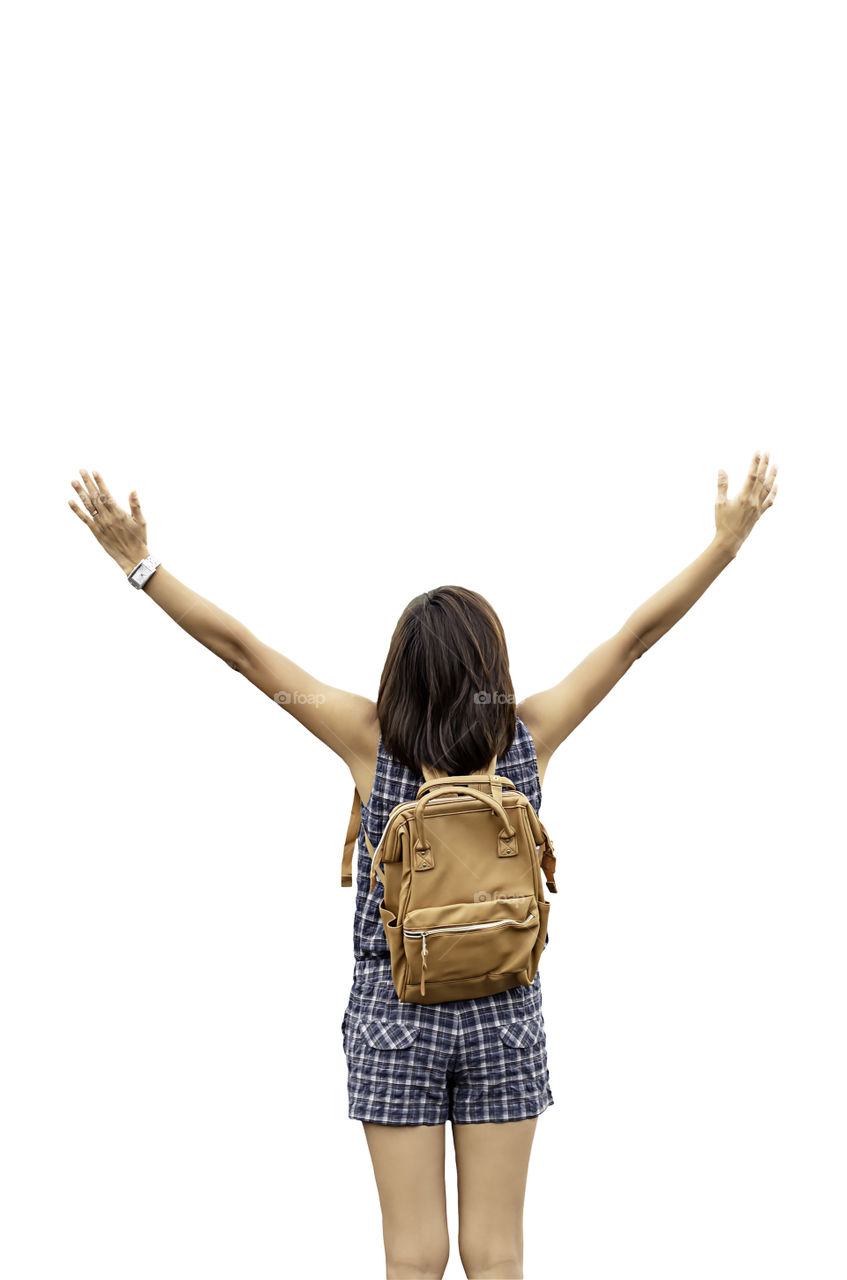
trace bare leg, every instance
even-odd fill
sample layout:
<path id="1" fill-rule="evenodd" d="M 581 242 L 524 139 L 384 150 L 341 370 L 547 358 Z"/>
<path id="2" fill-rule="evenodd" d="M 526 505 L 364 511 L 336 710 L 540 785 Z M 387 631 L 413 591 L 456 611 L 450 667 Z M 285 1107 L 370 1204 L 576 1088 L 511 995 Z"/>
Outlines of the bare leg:
<path id="1" fill-rule="evenodd" d="M 528 1163 L 538 1117 L 520 1121 L 453 1124 L 459 1203 L 459 1250 L 466 1276 L 472 1280 L 520 1280 L 523 1276 L 523 1211 Z"/>
<path id="2" fill-rule="evenodd" d="M 441 1280 L 447 1265 L 449 1245 L 444 1174 L 445 1148 L 445 1125 L 390 1125 L 362 1122 L 372 1160 L 382 1213 L 387 1280 Z"/>

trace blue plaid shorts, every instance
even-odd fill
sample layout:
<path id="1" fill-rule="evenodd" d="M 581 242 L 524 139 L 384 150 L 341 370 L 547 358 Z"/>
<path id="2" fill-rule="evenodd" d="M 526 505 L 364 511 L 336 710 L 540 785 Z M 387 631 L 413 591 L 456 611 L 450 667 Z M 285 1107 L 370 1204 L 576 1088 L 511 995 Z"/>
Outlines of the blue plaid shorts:
<path id="1" fill-rule="evenodd" d="M 518 987 L 484 997 L 427 1005 L 400 1002 L 393 985 L 389 959 L 376 956 L 356 960 L 353 983 L 341 1028 L 348 1070 L 348 1115 L 353 1119 L 385 1124 L 406 1125 L 511 1121 L 537 1116 L 554 1102 L 549 1083 L 539 972 L 530 987 Z"/>

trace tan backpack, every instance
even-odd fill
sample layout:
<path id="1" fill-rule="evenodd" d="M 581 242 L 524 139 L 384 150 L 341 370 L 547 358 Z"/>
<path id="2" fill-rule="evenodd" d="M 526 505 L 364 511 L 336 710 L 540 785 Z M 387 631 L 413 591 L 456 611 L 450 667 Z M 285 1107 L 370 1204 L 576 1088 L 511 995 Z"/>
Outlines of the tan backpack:
<path id="1" fill-rule="evenodd" d="M 492 757 L 487 773 L 439 778 L 424 769 L 425 782 L 414 799 L 394 806 L 376 850 L 363 831 L 371 860 L 370 891 L 378 877 L 385 891 L 379 908 L 391 958 L 392 977 L 400 1002 L 430 1004 L 477 997 L 533 983 L 545 941 L 549 911 L 543 888 L 556 893 L 554 848 L 529 799 L 509 779 L 495 774 L 497 756 Z M 361 824 L 360 799 L 356 791 L 342 861 L 342 886 L 351 886 L 353 846 Z"/>

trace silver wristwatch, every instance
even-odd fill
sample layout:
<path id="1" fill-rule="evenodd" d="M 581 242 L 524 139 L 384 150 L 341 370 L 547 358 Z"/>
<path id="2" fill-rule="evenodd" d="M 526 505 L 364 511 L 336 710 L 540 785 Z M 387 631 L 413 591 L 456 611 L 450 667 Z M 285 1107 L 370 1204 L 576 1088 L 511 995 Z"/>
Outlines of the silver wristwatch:
<path id="1" fill-rule="evenodd" d="M 137 564 L 127 576 L 131 584 L 136 588 L 141 589 L 155 572 L 157 566 L 161 564 L 160 560 L 149 554 Z"/>

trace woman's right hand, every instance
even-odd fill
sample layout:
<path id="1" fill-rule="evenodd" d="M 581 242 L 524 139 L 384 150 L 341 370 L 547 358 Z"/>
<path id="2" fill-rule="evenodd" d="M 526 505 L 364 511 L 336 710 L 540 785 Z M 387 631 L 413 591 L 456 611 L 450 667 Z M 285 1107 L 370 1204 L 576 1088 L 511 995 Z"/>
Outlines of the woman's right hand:
<path id="1" fill-rule="evenodd" d="M 147 528 L 135 490 L 130 496 L 130 512 L 124 511 L 114 499 L 99 472 L 93 471 L 90 476 L 86 470 L 80 469 L 85 488 L 76 480 L 71 482 L 89 514 L 85 514 L 69 499 L 69 506 L 88 528 L 103 548 L 127 574 L 143 559 L 149 555 L 147 544 Z"/>
<path id="2" fill-rule="evenodd" d="M 774 482 L 777 470 L 776 464 L 767 472 L 769 453 L 761 454 L 757 452 L 753 456 L 744 484 L 736 496 L 727 501 L 728 476 L 724 470 L 718 470 L 718 495 L 715 507 L 716 536 L 727 544 L 734 555 L 762 514 L 772 506 L 778 487 Z"/>

